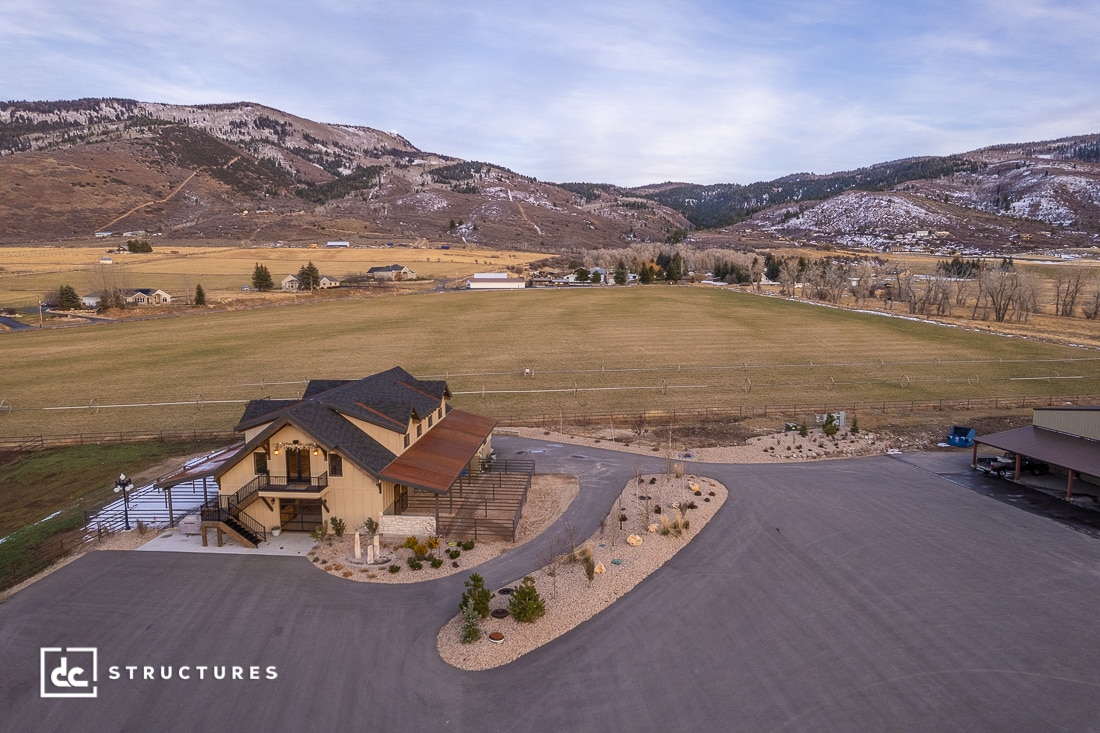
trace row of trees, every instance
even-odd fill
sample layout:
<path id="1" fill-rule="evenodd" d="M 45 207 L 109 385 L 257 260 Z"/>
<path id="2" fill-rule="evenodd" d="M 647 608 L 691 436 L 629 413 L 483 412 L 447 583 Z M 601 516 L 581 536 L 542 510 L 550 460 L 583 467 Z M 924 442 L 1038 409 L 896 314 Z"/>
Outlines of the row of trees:
<path id="1" fill-rule="evenodd" d="M 963 308 L 972 319 L 1025 322 L 1044 305 L 1051 306 L 1055 316 L 1100 319 L 1100 279 L 1081 266 L 1058 266 L 1047 281 L 1034 272 L 1019 269 L 1011 257 L 993 261 L 958 257 L 938 262 L 930 274 L 892 265 L 881 258 L 834 257 L 815 259 L 780 255 L 731 252 L 719 249 L 695 250 L 686 245 L 666 246 L 645 243 L 622 249 L 605 249 L 586 253 L 583 263 L 573 262 L 573 267 L 614 269 L 616 284 L 625 284 L 629 273 L 635 273 L 641 283 L 676 280 L 691 272 L 710 273 L 717 280 L 759 288 L 764 279 L 777 284 L 781 293 L 791 298 L 800 292 L 805 297 L 835 304 L 850 295 L 858 306 L 875 297 L 892 309 L 894 303 L 904 303 L 913 315 L 951 316 Z"/>

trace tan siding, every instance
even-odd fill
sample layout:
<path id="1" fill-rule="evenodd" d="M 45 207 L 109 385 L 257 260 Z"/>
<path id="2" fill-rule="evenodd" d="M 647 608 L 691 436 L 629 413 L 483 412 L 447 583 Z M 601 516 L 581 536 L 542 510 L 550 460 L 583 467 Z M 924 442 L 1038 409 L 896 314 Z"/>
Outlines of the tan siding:
<path id="1" fill-rule="evenodd" d="M 1072 410 L 1042 409 L 1034 411 L 1033 422 L 1034 426 L 1100 441 L 1100 410 Z"/>
<path id="2" fill-rule="evenodd" d="M 345 416 L 350 422 L 377 442 L 395 454 L 400 454 L 403 449 L 403 435 L 399 432 L 388 430 L 364 421 Z"/>

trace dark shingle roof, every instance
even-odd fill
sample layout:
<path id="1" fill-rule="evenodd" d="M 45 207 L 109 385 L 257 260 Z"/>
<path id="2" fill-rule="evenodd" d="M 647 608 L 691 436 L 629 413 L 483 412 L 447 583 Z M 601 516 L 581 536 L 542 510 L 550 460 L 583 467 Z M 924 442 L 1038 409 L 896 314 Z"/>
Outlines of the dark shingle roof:
<path id="1" fill-rule="evenodd" d="M 250 446 L 260 443 L 284 425 L 293 424 L 306 431 L 329 450 L 336 450 L 375 475 L 392 461 L 395 455 L 350 422 L 347 417 L 359 419 L 398 433 L 404 433 L 412 417 L 422 419 L 441 405 L 443 397 L 449 395 L 445 381 L 419 380 L 400 367 L 395 368 L 358 380 L 314 380 L 309 383 L 301 400 L 255 400 L 248 403 L 236 430 L 241 431 L 269 423 L 268 427 L 249 442 Z"/>

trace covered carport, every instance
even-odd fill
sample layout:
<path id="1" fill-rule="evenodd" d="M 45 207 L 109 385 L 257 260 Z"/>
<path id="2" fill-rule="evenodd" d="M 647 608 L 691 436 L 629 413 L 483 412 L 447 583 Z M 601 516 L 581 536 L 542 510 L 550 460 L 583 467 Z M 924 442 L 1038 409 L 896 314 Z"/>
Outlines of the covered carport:
<path id="1" fill-rule="evenodd" d="M 1075 477 L 1081 474 L 1100 477 L 1100 441 L 1039 427 L 1032 426 L 976 437 L 973 449 L 972 468 L 977 466 L 978 445 L 987 445 L 997 449 L 1014 453 L 1016 458 L 1014 481 L 1018 481 L 1021 471 L 1021 456 L 1027 456 L 1067 470 L 1066 500 L 1072 499 Z"/>

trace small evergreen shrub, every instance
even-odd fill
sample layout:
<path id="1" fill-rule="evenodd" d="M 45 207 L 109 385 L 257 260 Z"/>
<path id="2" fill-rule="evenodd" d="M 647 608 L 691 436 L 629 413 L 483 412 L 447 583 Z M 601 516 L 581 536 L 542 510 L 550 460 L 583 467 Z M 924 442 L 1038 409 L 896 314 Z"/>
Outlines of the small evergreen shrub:
<path id="1" fill-rule="evenodd" d="M 481 618 L 476 610 L 471 603 L 464 603 L 460 606 L 460 610 L 463 620 L 461 643 L 466 644 L 475 642 L 480 639 L 482 634 L 479 623 Z"/>
<path id="2" fill-rule="evenodd" d="M 473 550 L 475 546 L 475 542 L 472 540 L 468 540 L 461 543 L 461 549 L 465 551 L 469 551 Z"/>
<path id="3" fill-rule="evenodd" d="M 437 568 L 441 567 L 443 563 L 443 559 L 438 557 L 434 557 L 430 560 L 430 564 L 432 568 Z"/>
<path id="4" fill-rule="evenodd" d="M 396 574 L 401 570 L 401 566 L 398 564 L 392 564 L 388 566 L 388 571 L 392 574 Z"/>
<path id="5" fill-rule="evenodd" d="M 346 527 L 345 521 L 335 516 L 331 518 L 331 525 L 333 533 L 337 538 L 343 537 Z"/>
<path id="6" fill-rule="evenodd" d="M 545 614 L 545 605 L 539 594 L 532 577 L 525 576 L 509 599 L 508 610 L 518 622 L 531 623 Z"/>
<path id="7" fill-rule="evenodd" d="M 421 561 L 414 557 L 410 557 L 407 561 L 408 566 L 413 570 L 418 570 L 422 569 L 423 565 Z"/>
<path id="8" fill-rule="evenodd" d="M 480 618 L 487 618 L 490 612 L 489 604 L 494 594 L 485 587 L 483 577 L 476 573 L 472 573 L 464 584 L 466 588 L 462 595 L 460 603 L 460 609 L 467 605 L 473 608 Z"/>
<path id="9" fill-rule="evenodd" d="M 453 560 L 457 560 L 461 555 L 462 551 L 458 549 L 453 549 L 448 551 L 448 557 Z"/>

